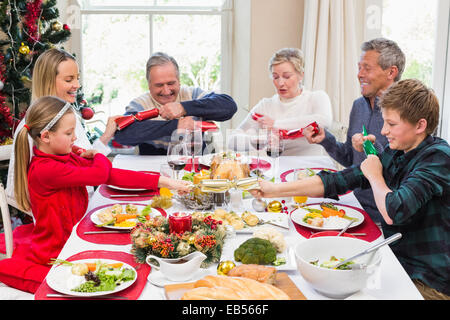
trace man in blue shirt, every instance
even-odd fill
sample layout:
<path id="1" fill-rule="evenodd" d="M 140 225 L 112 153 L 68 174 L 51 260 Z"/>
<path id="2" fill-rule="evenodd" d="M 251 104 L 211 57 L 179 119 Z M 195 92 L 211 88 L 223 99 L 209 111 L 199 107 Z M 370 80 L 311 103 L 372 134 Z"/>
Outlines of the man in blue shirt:
<path id="1" fill-rule="evenodd" d="M 362 97 L 354 101 L 350 115 L 346 143 L 341 143 L 326 129 L 320 128 L 319 133 L 313 136 L 312 130 L 306 130 L 305 135 L 310 143 L 317 143 L 323 146 L 329 155 L 344 167 L 348 167 L 352 165 L 359 165 L 366 157 L 362 148 L 363 137 L 361 132 L 364 124 L 371 139 L 380 153 L 387 143 L 387 139 L 381 134 L 383 123 L 380 109 L 378 105 L 378 100 L 382 93 L 394 83 L 400 80 L 405 66 L 405 56 L 396 43 L 390 40 L 382 38 L 376 38 L 361 45 L 362 54 L 358 66 L 359 70 L 358 75 Z M 371 190 L 364 190 L 357 188 L 353 191 L 361 205 L 374 221 L 379 222 L 380 218 Z"/>
<path id="2" fill-rule="evenodd" d="M 174 58 L 164 53 L 158 52 L 149 57 L 146 68 L 146 76 L 148 83 L 149 91 L 133 100 L 126 108 L 125 116 L 155 108 L 159 109 L 159 117 L 143 121 L 138 121 L 115 133 L 115 141 L 123 145 L 139 146 L 139 153 L 145 155 L 166 155 L 169 141 L 174 130 L 179 129 L 194 129 L 194 121 L 201 119 L 205 121 L 225 121 L 231 119 L 237 109 L 237 105 L 231 97 L 225 94 L 217 94 L 213 92 L 205 92 L 200 88 L 194 88 L 180 85 L 178 64 Z"/>

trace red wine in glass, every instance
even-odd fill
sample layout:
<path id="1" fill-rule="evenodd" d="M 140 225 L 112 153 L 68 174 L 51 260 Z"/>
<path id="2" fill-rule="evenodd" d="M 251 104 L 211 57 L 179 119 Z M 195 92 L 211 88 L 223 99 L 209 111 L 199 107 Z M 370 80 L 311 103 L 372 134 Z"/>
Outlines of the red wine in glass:
<path id="1" fill-rule="evenodd" d="M 269 157 L 275 158 L 279 157 L 284 150 L 282 149 L 284 148 L 275 148 L 271 147 L 273 148 L 268 148 L 267 147 L 266 152 Z"/>
<path id="2" fill-rule="evenodd" d="M 169 166 L 173 169 L 171 170 L 179 171 L 183 169 L 186 165 L 186 161 L 182 160 L 170 160 L 172 161 L 168 161 Z"/>

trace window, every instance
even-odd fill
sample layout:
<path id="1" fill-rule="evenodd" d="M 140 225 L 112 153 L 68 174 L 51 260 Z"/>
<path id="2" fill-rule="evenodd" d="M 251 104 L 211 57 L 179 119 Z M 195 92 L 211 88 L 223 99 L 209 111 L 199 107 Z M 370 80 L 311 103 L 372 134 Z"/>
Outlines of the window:
<path id="1" fill-rule="evenodd" d="M 103 100 L 96 108 L 105 111 L 106 115 L 124 114 L 126 105 L 134 98 L 149 90 L 145 76 L 145 66 L 150 54 L 161 50 L 174 57 L 179 62 L 181 83 L 190 86 L 198 86 L 204 89 L 225 92 L 229 91 L 231 74 L 226 70 L 231 70 L 231 41 L 230 30 L 231 0 L 131 0 L 127 1 L 111 0 L 83 0 L 81 9 L 82 87 L 87 99 L 93 95 L 102 96 Z"/>
<path id="2" fill-rule="evenodd" d="M 416 78 L 431 86 L 432 84 L 432 74 L 436 43 L 436 33 L 438 0 L 383 0 L 382 28 L 382 36 L 396 41 L 406 56 L 406 67 L 402 78 Z"/>
<path id="3" fill-rule="evenodd" d="M 370 0 L 382 6 L 381 23 L 381 35 L 397 42 L 406 55 L 406 68 L 402 78 L 416 78 L 422 81 L 434 90 L 440 102 L 441 110 L 441 121 L 436 135 L 448 140 L 450 136 L 450 78 L 448 73 L 450 69 L 450 32 L 449 28 L 450 18 L 450 1 L 436 0 Z"/>

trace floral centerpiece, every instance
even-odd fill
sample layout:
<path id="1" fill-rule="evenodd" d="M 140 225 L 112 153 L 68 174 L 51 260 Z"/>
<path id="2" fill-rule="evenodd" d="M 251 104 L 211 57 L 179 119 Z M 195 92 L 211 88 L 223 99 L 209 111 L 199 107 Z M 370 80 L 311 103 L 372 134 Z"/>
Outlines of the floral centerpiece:
<path id="1" fill-rule="evenodd" d="M 132 252 L 138 262 L 144 263 L 146 258 L 149 254 L 164 258 L 179 258 L 189 254 L 195 251 L 200 251 L 208 257 L 203 261 L 202 265 L 203 269 L 213 263 L 219 262 L 221 255 L 226 234 L 226 230 L 221 221 L 214 220 L 210 217 L 206 217 L 201 212 L 192 214 L 192 230 L 181 233 L 170 233 L 169 224 L 169 220 L 162 216 L 156 216 L 150 218 L 144 222 L 138 224 L 131 230 Z"/>

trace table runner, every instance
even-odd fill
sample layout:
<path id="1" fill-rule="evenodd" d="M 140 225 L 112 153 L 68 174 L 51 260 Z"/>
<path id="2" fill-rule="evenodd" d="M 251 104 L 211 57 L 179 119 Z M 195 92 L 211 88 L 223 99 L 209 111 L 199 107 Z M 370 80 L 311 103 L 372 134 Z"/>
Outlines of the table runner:
<path id="1" fill-rule="evenodd" d="M 100 250 L 91 250 L 78 253 L 66 259 L 68 261 L 72 261 L 86 259 L 110 259 L 124 262 L 135 268 L 137 273 L 137 279 L 133 285 L 121 291 L 114 293 L 114 296 L 126 297 L 127 299 L 134 300 L 138 299 L 142 292 L 146 284 L 147 278 L 152 268 L 147 264 L 141 264 L 136 262 L 133 255 L 125 252 Z M 49 287 L 45 279 L 36 292 L 35 297 L 36 300 L 73 300 L 75 299 L 90 300 L 90 297 L 68 297 L 48 298 L 46 294 L 58 293 Z M 97 301 L 99 298 L 95 298 Z"/>
<path id="2" fill-rule="evenodd" d="M 82 239 L 89 242 L 99 244 L 125 245 L 132 244 L 129 232 L 119 233 L 90 234 L 84 234 L 84 232 L 89 231 L 111 231 L 116 229 L 97 227 L 91 220 L 91 215 L 96 211 L 100 209 L 112 206 L 114 204 L 108 204 L 101 206 L 97 207 L 88 212 L 80 222 L 76 229 L 77 235 Z M 152 208 L 152 210 L 156 210 L 160 212 L 164 216 L 168 216 L 164 209 L 158 208 Z M 143 207 L 147 204 L 130 203 L 139 206 Z M 129 203 L 119 203 L 117 204 L 125 205 Z"/>
<path id="3" fill-rule="evenodd" d="M 380 237 L 382 233 L 380 229 L 373 221 L 367 213 L 363 210 L 356 207 L 351 206 L 342 204 L 338 204 L 341 206 L 348 207 L 358 211 L 364 215 L 364 221 L 359 225 L 355 227 L 347 229 L 347 233 L 366 233 L 366 236 L 354 236 L 360 239 L 370 242 L 374 241 Z M 321 230 L 317 230 L 302 226 L 292 221 L 294 225 L 297 232 L 304 237 L 308 239 L 313 233 L 323 231 Z M 319 203 L 309 204 L 307 205 L 314 205 Z M 296 210 L 297 209 L 293 209 L 290 214 Z"/>

